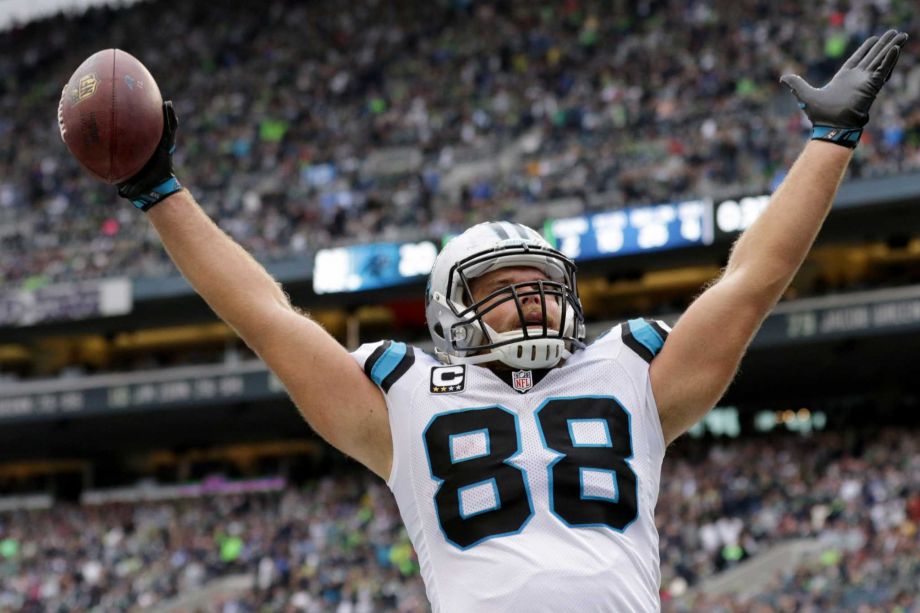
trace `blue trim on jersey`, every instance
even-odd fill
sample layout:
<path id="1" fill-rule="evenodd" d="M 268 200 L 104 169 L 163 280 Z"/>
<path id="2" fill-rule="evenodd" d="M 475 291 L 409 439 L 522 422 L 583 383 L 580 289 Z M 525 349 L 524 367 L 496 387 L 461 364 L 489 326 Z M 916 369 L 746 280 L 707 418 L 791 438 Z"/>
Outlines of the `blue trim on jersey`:
<path id="1" fill-rule="evenodd" d="M 639 497 L 639 487 L 640 477 L 639 473 L 633 470 L 636 477 L 636 493 L 637 509 L 636 518 L 621 529 L 603 523 L 589 524 L 572 524 L 556 513 L 554 504 L 553 469 L 558 462 L 568 456 L 552 448 L 547 444 L 539 418 L 539 412 L 550 402 L 557 400 L 589 398 L 600 398 L 613 399 L 625 412 L 628 419 L 628 434 L 632 442 L 632 413 L 614 395 L 599 395 L 565 396 L 549 397 L 542 402 L 534 413 L 542 445 L 551 452 L 556 453 L 559 457 L 548 464 L 547 469 L 549 507 L 550 513 L 565 525 L 571 528 L 582 528 L 597 527 L 612 530 L 619 533 L 623 533 L 637 521 L 640 515 L 639 508 L 641 501 Z M 623 459 L 627 461 L 634 457 L 635 449 L 633 453 Z"/>
<path id="2" fill-rule="evenodd" d="M 488 428 L 483 428 L 472 431 L 449 435 L 448 439 L 449 447 L 449 456 L 452 463 L 456 464 L 456 463 L 470 460 L 490 455 L 491 451 L 491 438 Z M 483 453 L 472 455 L 459 459 L 455 459 L 454 455 L 453 438 L 473 435 L 478 433 L 482 431 L 485 435 L 486 451 Z"/>
<path id="3" fill-rule="evenodd" d="M 606 419 L 590 418 L 584 419 L 567 419 L 567 425 L 570 439 L 574 447 L 612 447 L 613 445 L 608 423 Z M 577 443 L 575 437 L 573 429 L 573 422 L 599 422 L 603 425 L 606 436 L 606 442 L 602 443 Z"/>
<path id="4" fill-rule="evenodd" d="M 494 477 L 476 483 L 458 488 L 458 501 L 460 517 L 465 519 L 487 512 L 501 509 L 501 501 L 495 478 Z M 495 506 L 479 510 L 469 513 L 465 513 L 463 504 L 462 493 L 467 490 L 484 485 L 485 484 L 491 484 L 494 493 L 494 497 L 496 502 Z"/>
<path id="5" fill-rule="evenodd" d="M 375 384 L 380 386 L 385 378 L 393 372 L 407 352 L 407 347 L 405 343 L 399 342 L 394 342 L 375 363 L 371 372 L 371 377 Z"/>
<path id="6" fill-rule="evenodd" d="M 638 318 L 629 320 L 628 324 L 633 337 L 650 351 L 654 357 L 662 348 L 664 341 L 655 329 L 647 322 L 643 319 Z"/>
<path id="7" fill-rule="evenodd" d="M 580 498 L 583 500 L 598 500 L 606 502 L 619 503 L 619 490 L 615 471 L 591 467 L 579 467 Z M 589 495 L 585 493 L 584 474 L 586 472 L 607 473 L 612 475 L 612 480 L 614 496 L 603 496 Z"/>
<path id="8" fill-rule="evenodd" d="M 518 414 L 503 406 L 495 404 L 486 406 L 448 410 L 432 416 L 422 432 L 422 441 L 431 479 L 438 484 L 435 494 L 436 496 L 445 481 L 436 477 L 433 472 L 427 446 L 424 441 L 428 429 L 437 418 L 443 415 L 461 412 L 497 408 L 511 414 L 515 421 L 515 432 L 518 451 L 507 458 L 504 463 L 519 471 L 522 475 L 528 506 L 531 512 L 518 529 L 511 532 L 496 534 L 485 537 L 465 547 L 454 542 L 448 537 L 441 524 L 441 520 L 433 496 L 431 501 L 434 508 L 434 513 L 438 521 L 438 526 L 445 540 L 454 547 L 462 551 L 470 549 L 481 543 L 491 539 L 515 535 L 521 533 L 533 518 L 534 514 L 534 506 L 527 471 L 522 467 L 511 463 L 512 460 L 519 456 L 523 452 L 521 440 L 521 435 Z"/>

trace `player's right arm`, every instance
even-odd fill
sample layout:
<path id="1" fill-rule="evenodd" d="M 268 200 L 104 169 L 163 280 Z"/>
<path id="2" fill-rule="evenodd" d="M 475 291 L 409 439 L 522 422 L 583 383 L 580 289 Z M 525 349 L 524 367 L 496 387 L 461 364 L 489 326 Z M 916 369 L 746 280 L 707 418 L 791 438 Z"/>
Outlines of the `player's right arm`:
<path id="1" fill-rule="evenodd" d="M 293 401 L 311 426 L 336 448 L 355 458 L 384 479 L 388 478 L 392 453 L 387 407 L 382 393 L 364 373 L 356 360 L 319 325 L 293 308 L 281 287 L 260 264 L 211 220 L 185 189 L 168 197 L 149 211 L 148 216 L 173 261 L 195 290 L 208 304 L 265 362 L 284 384 Z"/>
<path id="2" fill-rule="evenodd" d="M 355 458 L 384 479 L 388 478 L 392 459 L 392 444 L 386 403 L 382 393 L 341 345 L 316 323 L 293 308 L 280 286 L 259 263 L 215 224 L 175 178 L 172 159 L 178 122 L 170 101 L 164 104 L 164 133 L 157 150 L 141 171 L 118 186 L 118 193 L 147 214 L 173 261 L 195 290 L 208 304 L 267 364 L 283 383 L 303 416 L 320 435 L 341 451 Z"/>

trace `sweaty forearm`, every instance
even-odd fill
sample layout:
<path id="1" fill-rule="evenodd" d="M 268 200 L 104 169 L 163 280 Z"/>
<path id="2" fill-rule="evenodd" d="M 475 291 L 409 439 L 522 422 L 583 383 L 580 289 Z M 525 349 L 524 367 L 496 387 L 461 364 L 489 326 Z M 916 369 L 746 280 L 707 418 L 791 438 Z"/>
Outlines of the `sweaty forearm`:
<path id="1" fill-rule="evenodd" d="M 220 318 L 229 324 L 251 347 L 258 336 L 260 324 L 267 309 L 282 307 L 289 308 L 288 298 L 279 285 L 257 261 L 235 242 L 208 217 L 187 190 L 183 190 L 164 200 L 151 209 L 147 215 L 160 237 L 169 255 L 184 276 Z"/>
<path id="2" fill-rule="evenodd" d="M 852 149 L 820 141 L 810 141 L 771 200 L 768 206 L 754 224 L 744 232 L 733 247 L 725 275 L 741 272 L 750 278 L 764 294 L 764 301 L 775 302 L 786 289 L 812 246 L 827 215 L 852 154 Z"/>

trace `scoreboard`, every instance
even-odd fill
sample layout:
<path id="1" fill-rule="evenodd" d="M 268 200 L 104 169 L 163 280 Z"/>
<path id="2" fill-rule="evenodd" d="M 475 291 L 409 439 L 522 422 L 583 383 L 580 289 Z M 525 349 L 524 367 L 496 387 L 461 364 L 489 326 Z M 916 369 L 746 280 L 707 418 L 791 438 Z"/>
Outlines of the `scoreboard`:
<path id="1" fill-rule="evenodd" d="M 734 237 L 752 224 L 769 203 L 769 194 L 714 202 L 710 199 L 699 199 L 632 207 L 589 215 L 546 220 L 543 227 L 543 234 L 550 244 L 577 262 L 698 246 L 705 246 Z M 344 246 L 319 250 L 315 256 L 313 270 L 313 289 L 318 294 L 357 292 L 395 286 L 418 281 L 429 274 L 438 252 L 437 243 L 445 243 L 452 236 L 445 236 L 439 241 L 392 242 Z"/>
<path id="2" fill-rule="evenodd" d="M 714 239 L 713 224 L 713 205 L 711 200 L 690 200 L 681 202 L 636 207 L 586 216 L 549 220 L 544 224 L 544 234 L 551 244 L 568 256 L 578 261 L 643 253 L 692 246 L 712 244 Z"/>
<path id="3" fill-rule="evenodd" d="M 697 199 L 643 206 L 636 206 L 588 215 L 546 220 L 542 233 L 549 243 L 576 261 L 594 260 L 698 246 L 729 240 L 751 225 L 768 204 L 769 194 L 715 202 L 709 199 Z M 315 294 L 330 294 L 360 292 L 420 282 L 430 273 L 439 249 L 452 235 L 409 241 L 348 245 L 317 250 L 313 257 L 312 276 L 301 260 L 293 263 L 282 277 L 311 279 Z M 136 300 L 165 297 L 158 292 L 154 297 L 142 287 L 143 281 L 119 278 L 24 289 L 0 291 L 0 326 L 29 326 L 42 323 L 129 314 Z M 191 291 L 186 282 L 172 286 L 172 293 Z"/>
<path id="4" fill-rule="evenodd" d="M 420 241 L 401 243 L 376 243 L 364 245 L 356 245 L 319 250 L 315 256 L 313 272 L 313 288 L 315 293 L 320 294 L 363 291 L 398 285 L 417 280 L 431 272 L 438 250 L 433 241 Z"/>

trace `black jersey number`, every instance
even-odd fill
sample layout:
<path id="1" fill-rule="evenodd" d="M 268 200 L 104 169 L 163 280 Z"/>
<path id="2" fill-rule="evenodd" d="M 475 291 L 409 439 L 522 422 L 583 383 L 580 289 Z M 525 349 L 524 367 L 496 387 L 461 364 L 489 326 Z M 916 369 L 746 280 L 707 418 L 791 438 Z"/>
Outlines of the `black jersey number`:
<path id="1" fill-rule="evenodd" d="M 534 513 L 524 471 L 507 462 L 520 452 L 520 438 L 516 415 L 503 407 L 493 406 L 482 408 L 453 411 L 435 416 L 425 430 L 424 436 L 432 477 L 442 482 L 435 495 L 435 505 L 440 525 L 448 541 L 463 550 L 489 538 L 516 533 L 521 530 Z"/>
<path id="2" fill-rule="evenodd" d="M 502 406 L 449 411 L 435 416 L 423 432 L 432 477 L 440 482 L 434 502 L 441 529 L 449 542 L 463 550 L 490 538 L 515 534 L 522 531 L 534 512 L 525 470 L 508 462 L 521 452 L 520 429 L 516 415 Z M 637 478 L 628 461 L 632 456 L 630 415 L 614 398 L 607 396 L 549 398 L 535 413 L 543 445 L 561 455 L 548 466 L 550 510 L 567 524 L 574 527 L 601 526 L 623 531 L 637 518 Z"/>
<path id="3" fill-rule="evenodd" d="M 556 398 L 548 400 L 535 412 L 544 446 L 563 455 L 549 465 L 550 510 L 571 526 L 605 526 L 622 531 L 637 518 L 637 478 L 628 461 L 633 455 L 630 415 L 613 397 L 600 396 L 592 397 Z"/>

